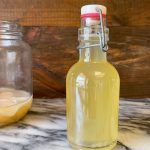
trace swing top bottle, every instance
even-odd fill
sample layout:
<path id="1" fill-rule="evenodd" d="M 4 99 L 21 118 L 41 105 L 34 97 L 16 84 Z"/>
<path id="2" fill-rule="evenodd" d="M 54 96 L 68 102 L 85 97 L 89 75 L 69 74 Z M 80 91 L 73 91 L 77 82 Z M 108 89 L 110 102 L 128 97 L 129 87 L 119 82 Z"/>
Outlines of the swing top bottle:
<path id="1" fill-rule="evenodd" d="M 81 27 L 78 34 L 79 44 L 79 61 L 71 67 L 67 75 L 66 84 L 66 90 L 67 112 L 67 127 L 68 131 L 67 133 L 68 139 L 71 145 L 76 148 L 91 148 L 112 147 L 116 144 L 118 131 L 118 114 L 119 92 L 119 88 L 120 82 L 118 73 L 114 67 L 107 61 L 106 52 L 108 48 L 107 44 L 108 38 L 108 30 L 106 27 L 106 7 L 101 5 L 87 5 L 82 7 L 81 12 Z"/>

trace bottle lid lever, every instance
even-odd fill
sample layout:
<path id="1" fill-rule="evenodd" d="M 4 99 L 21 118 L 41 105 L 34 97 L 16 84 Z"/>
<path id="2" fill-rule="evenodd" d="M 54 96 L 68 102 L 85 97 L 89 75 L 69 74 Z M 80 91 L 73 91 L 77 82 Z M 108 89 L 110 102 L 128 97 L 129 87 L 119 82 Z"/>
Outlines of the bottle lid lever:
<path id="1" fill-rule="evenodd" d="M 102 10 L 98 8 L 96 8 L 96 11 L 99 12 L 100 18 L 100 31 L 97 33 L 99 37 L 100 41 L 100 45 L 101 49 L 105 52 L 107 52 L 108 48 L 108 44 L 107 46 L 105 35 L 103 21 Z"/>

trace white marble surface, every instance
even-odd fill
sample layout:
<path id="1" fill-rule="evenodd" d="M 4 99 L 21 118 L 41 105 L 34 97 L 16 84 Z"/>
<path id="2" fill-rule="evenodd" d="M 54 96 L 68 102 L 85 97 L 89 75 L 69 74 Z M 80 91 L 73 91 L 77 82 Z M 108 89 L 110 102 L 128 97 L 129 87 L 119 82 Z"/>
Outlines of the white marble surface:
<path id="1" fill-rule="evenodd" d="M 65 99 L 54 99 L 50 100 L 40 99 L 35 99 L 32 108 L 26 117 L 22 120 L 17 123 L 1 128 L 0 129 L 0 150 L 71 150 L 68 144 L 66 137 L 66 128 L 65 105 Z M 126 100 L 126 101 L 122 99 L 120 102 L 120 118 L 119 129 L 120 127 L 118 142 L 118 146 L 113 150 L 150 150 L 150 99 L 136 100 Z"/>

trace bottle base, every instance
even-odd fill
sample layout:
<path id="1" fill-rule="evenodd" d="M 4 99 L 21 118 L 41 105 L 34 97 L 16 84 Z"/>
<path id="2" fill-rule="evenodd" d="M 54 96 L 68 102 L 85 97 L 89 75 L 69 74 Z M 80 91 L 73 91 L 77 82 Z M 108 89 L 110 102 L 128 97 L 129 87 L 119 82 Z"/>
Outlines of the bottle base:
<path id="1" fill-rule="evenodd" d="M 103 146 L 94 147 L 92 146 L 93 147 L 87 146 L 85 146 L 77 145 L 71 142 L 69 142 L 73 150 L 111 150 L 116 146 L 117 142 L 118 141 L 115 141 L 111 143 L 111 144 Z"/>

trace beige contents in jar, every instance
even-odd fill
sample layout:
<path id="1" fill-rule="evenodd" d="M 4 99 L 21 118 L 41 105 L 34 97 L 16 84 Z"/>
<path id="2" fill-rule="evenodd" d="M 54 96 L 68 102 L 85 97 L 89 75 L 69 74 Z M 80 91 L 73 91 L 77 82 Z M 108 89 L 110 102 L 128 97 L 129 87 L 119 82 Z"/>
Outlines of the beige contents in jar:
<path id="1" fill-rule="evenodd" d="M 21 90 L 17 90 L 9 88 L 0 88 L 0 126 L 14 122 L 15 122 L 22 118 L 27 112 L 31 106 L 32 102 L 32 96 L 28 92 Z"/>

